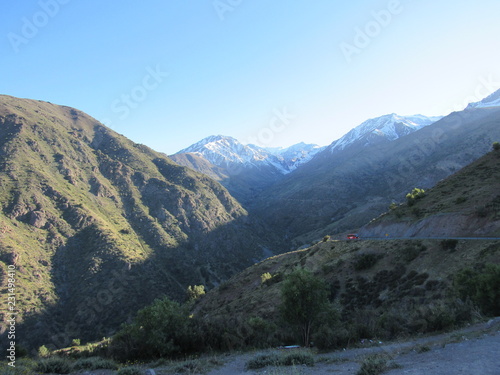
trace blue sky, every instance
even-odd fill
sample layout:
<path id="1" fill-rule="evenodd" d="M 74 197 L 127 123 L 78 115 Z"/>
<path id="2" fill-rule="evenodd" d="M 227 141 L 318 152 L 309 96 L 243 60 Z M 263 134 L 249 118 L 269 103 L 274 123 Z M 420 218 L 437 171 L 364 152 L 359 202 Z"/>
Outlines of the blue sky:
<path id="1" fill-rule="evenodd" d="M 287 146 L 302 141 L 327 145 L 365 120 L 389 113 L 439 115 L 463 108 L 467 102 L 479 100 L 500 87 L 500 2 L 496 0 L 463 1 L 457 0 L 363 0 L 350 2 L 333 0 L 149 0 L 141 2 L 125 0 L 25 0 L 0 4 L 0 94 L 44 100 L 81 109 L 134 141 L 170 154 L 213 134 L 228 135 L 264 146 Z"/>

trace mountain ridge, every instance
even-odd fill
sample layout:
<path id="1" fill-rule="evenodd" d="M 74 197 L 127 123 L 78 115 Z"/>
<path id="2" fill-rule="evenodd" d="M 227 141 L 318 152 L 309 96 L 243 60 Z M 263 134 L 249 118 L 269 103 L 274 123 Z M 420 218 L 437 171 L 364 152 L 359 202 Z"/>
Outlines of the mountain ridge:
<path id="1" fill-rule="evenodd" d="M 367 120 L 350 131 L 326 148 L 331 152 L 344 150 L 348 147 L 358 146 L 363 147 L 368 145 L 377 143 L 383 140 L 388 141 L 392 141 L 409 134 L 433 123 L 442 118 L 441 116 L 428 117 L 423 115 L 401 116 L 394 113 L 385 115 Z"/>
<path id="2" fill-rule="evenodd" d="M 475 160 L 491 148 L 491 144 L 500 138 L 500 108 L 479 108 L 453 113 L 432 124 L 393 141 L 374 144 L 364 147 L 350 147 L 340 153 L 331 153 L 328 149 L 318 154 L 309 162 L 263 192 L 261 199 L 251 210 L 261 217 L 266 217 L 266 212 L 274 212 L 266 222 L 287 238 L 296 238 L 295 247 L 321 237 L 326 233 L 341 232 L 359 227 L 383 212 L 392 201 L 400 202 L 413 187 L 429 188 L 442 179 Z"/>
<path id="3" fill-rule="evenodd" d="M 6 285 L 5 268 L 15 264 L 17 271 L 19 322 L 19 336 L 31 340 L 26 346 L 49 344 L 60 346 L 67 345 L 74 337 L 89 341 L 110 334 L 140 308 L 163 294 L 182 301 L 188 285 L 216 286 L 236 272 L 271 254 L 273 234 L 252 218 L 222 185 L 204 175 L 178 165 L 163 155 L 143 145 L 137 144 L 118 134 L 79 110 L 40 101 L 0 96 L 0 226 L 0 277 L 2 288 Z"/>

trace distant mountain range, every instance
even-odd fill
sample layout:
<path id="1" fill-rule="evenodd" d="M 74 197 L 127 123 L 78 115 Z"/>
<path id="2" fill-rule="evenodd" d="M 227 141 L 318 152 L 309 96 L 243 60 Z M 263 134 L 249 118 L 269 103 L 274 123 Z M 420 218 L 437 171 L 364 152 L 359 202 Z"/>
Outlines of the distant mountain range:
<path id="1" fill-rule="evenodd" d="M 459 112 L 455 112 L 433 123 L 391 141 L 365 143 L 366 137 L 350 137 L 346 141 L 356 140 L 343 149 L 330 147 L 316 155 L 311 161 L 266 189 L 252 208 L 253 212 L 264 219 L 269 212 L 268 224 L 288 239 L 293 239 L 291 248 L 319 238 L 326 234 L 332 234 L 359 227 L 386 210 L 391 202 L 401 202 L 414 187 L 430 188 L 442 179 L 457 171 L 486 153 L 494 142 L 500 140 L 500 106 L 496 106 L 499 91 L 474 106 Z M 360 147 L 352 146 L 360 143 Z"/>
<path id="2" fill-rule="evenodd" d="M 264 148 L 253 145 L 244 145 L 234 138 L 227 136 L 218 135 L 208 137 L 170 156 L 175 162 L 211 176 L 220 182 L 238 199 L 243 203 L 249 203 L 254 200 L 261 190 L 271 185 L 313 158 L 316 154 L 325 148 L 316 145 L 302 143 L 286 148 Z"/>
<path id="3" fill-rule="evenodd" d="M 301 143 L 285 148 L 263 148 L 252 144 L 246 145 L 242 144 L 235 138 L 227 136 L 218 135 L 208 137 L 178 152 L 174 155 L 192 153 L 204 158 L 212 164 L 225 169 L 230 173 L 241 169 L 264 168 L 272 168 L 277 173 L 285 175 L 296 169 L 298 166 L 307 162 L 317 153 L 325 149 L 317 145 Z"/>
<path id="4" fill-rule="evenodd" d="M 396 114 L 390 114 L 365 121 L 338 140 L 326 147 L 302 142 L 286 148 L 264 148 L 253 145 L 244 145 L 234 138 L 220 135 L 208 137 L 178 152 L 170 157 L 179 164 L 209 175 L 219 181 L 236 197 L 244 203 L 248 203 L 255 200 L 256 194 L 280 180 L 286 175 L 311 161 L 317 155 L 326 149 L 332 153 L 338 153 L 353 147 L 363 147 L 393 141 L 438 121 L 442 117 L 427 117 L 422 115 L 406 116 L 400 116 Z"/>

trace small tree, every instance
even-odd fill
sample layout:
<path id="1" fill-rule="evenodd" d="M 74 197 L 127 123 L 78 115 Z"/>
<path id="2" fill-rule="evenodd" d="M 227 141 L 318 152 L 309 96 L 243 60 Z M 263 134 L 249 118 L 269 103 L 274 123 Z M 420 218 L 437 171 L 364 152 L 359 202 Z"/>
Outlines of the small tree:
<path id="1" fill-rule="evenodd" d="M 459 297 L 464 300 L 469 299 L 481 309 L 483 313 L 492 316 L 496 316 L 500 315 L 500 265 L 494 264 L 488 264 L 481 270 L 463 269 L 455 275 L 454 283 L 455 289 L 458 293 Z"/>
<path id="2" fill-rule="evenodd" d="M 414 188 L 411 192 L 406 195 L 407 202 L 409 206 L 410 206 L 414 205 L 416 201 L 424 197 L 426 194 L 424 189 L 416 188 Z"/>
<path id="3" fill-rule="evenodd" d="M 196 300 L 200 298 L 206 294 L 204 285 L 195 285 L 193 286 L 188 286 L 187 291 L 187 300 L 191 302 Z"/>
<path id="4" fill-rule="evenodd" d="M 134 358 L 140 359 L 172 356 L 189 349 L 191 338 L 191 330 L 189 314 L 187 305 L 180 306 L 177 302 L 172 301 L 166 298 L 156 300 L 150 305 L 138 311 L 137 315 L 132 323 L 124 326 L 119 330 L 112 340 L 110 348 L 113 355 L 129 359 Z"/>
<path id="5" fill-rule="evenodd" d="M 297 269 L 287 276 L 283 284 L 281 292 L 282 300 L 280 307 L 280 311 L 284 320 L 293 326 L 297 327 L 301 334 L 304 346 L 309 346 L 312 328 L 319 316 L 329 305 L 327 288 L 325 283 L 320 279 L 311 274 L 309 271 L 302 269 Z"/>
<path id="6" fill-rule="evenodd" d="M 38 354 L 39 358 L 46 358 L 50 356 L 50 350 L 44 345 L 42 345 L 38 350 Z"/>
<path id="7" fill-rule="evenodd" d="M 493 145 L 493 150 L 495 151 L 499 151 L 500 149 L 500 143 L 498 142 L 494 142 Z"/>
<path id="8" fill-rule="evenodd" d="M 269 280 L 273 279 L 272 278 L 272 275 L 268 272 L 261 274 L 261 283 L 263 284 Z"/>

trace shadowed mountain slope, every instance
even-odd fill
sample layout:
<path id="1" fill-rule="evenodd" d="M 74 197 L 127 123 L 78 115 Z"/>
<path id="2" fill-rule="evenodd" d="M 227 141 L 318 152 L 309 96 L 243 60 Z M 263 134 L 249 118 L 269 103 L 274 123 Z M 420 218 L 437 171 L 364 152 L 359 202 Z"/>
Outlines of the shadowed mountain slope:
<path id="1" fill-rule="evenodd" d="M 173 163 L 169 158 L 142 145 L 134 143 L 104 126 L 89 116 L 77 110 L 44 102 L 0 96 L 0 278 L 3 292 L 7 284 L 6 273 L 7 265 L 15 265 L 17 274 L 17 292 L 21 337 L 31 341 L 23 345 L 43 343 L 61 346 L 76 338 L 87 340 L 107 336 L 138 309 L 162 294 L 181 300 L 188 285 L 202 284 L 210 287 L 219 283 L 250 264 L 271 254 L 267 240 L 273 236 L 251 218 L 223 186 L 208 177 Z"/>
<path id="2" fill-rule="evenodd" d="M 494 150 L 446 179 L 441 181 L 421 198 L 395 207 L 385 214 L 360 229 L 359 235 L 366 237 L 415 237 L 483 237 L 487 236 L 500 237 L 500 150 Z"/>
<path id="3" fill-rule="evenodd" d="M 339 232 L 359 227 L 384 212 L 392 201 L 400 202 L 404 200 L 405 195 L 415 187 L 428 188 L 481 156 L 491 148 L 492 143 L 500 138 L 500 107 L 494 107 L 473 109 L 453 113 L 433 124 L 391 142 L 364 147 L 351 147 L 341 153 L 332 154 L 328 149 L 318 154 L 308 163 L 298 169 L 264 192 L 252 210 L 262 217 L 270 214 L 268 222 L 279 233 L 290 239 L 295 239 L 291 248 L 321 237 L 325 234 Z"/>
<path id="4" fill-rule="evenodd" d="M 248 268 L 202 298 L 195 307 L 194 312 L 207 321 L 222 321 L 233 343 L 242 343 L 256 338 L 260 341 L 281 346 L 288 336 L 280 318 L 281 288 L 288 275 L 299 268 L 306 269 L 325 283 L 330 293 L 329 298 L 338 312 L 340 322 L 324 324 L 320 319 L 313 331 L 313 341 L 322 346 L 345 347 L 366 338 L 387 339 L 445 329 L 462 324 L 477 315 L 479 310 L 468 301 L 457 299 L 456 278 L 465 269 L 481 272 L 500 263 L 500 240 L 472 239 L 390 239 L 398 235 L 411 235 L 412 233 L 397 233 L 399 229 L 415 230 L 415 234 L 454 235 L 453 229 L 469 234 L 496 237 L 500 237 L 500 149 L 491 152 L 439 183 L 411 206 L 401 205 L 361 229 L 360 234 L 381 235 L 382 239 L 347 240 L 333 236 L 304 249 L 272 257 Z M 440 226 L 434 223 L 434 228 L 420 226 L 422 220 L 445 217 Z M 482 285 L 497 291 L 499 281 L 497 277 Z M 494 292 L 486 300 L 499 306 Z M 386 230 L 391 236 L 383 238 Z M 417 232 L 423 228 L 431 232 Z M 259 327 L 266 327 L 263 333 Z M 415 212 L 423 217 L 415 217 Z"/>

